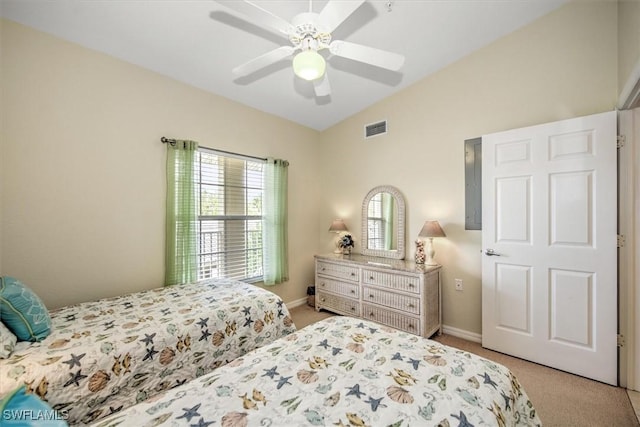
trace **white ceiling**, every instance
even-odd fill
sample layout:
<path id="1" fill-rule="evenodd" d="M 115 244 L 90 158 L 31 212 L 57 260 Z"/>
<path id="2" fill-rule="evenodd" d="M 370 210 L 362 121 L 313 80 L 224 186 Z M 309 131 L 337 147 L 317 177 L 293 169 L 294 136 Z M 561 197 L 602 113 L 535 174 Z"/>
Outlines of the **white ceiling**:
<path id="1" fill-rule="evenodd" d="M 478 49 L 555 9 L 568 0 L 411 0 L 367 1 L 331 34 L 334 40 L 344 40 L 403 54 L 406 58 L 404 66 L 398 73 L 323 53 L 327 59 L 327 71 L 332 90 L 330 97 L 315 97 L 312 84 L 296 77 L 291 68 L 291 59 L 286 59 L 241 79 L 234 79 L 231 70 L 238 65 L 289 42 L 277 33 L 246 22 L 241 15 L 213 1 L 165 0 L 0 0 L 0 16 L 102 52 L 208 91 L 317 130 L 323 130 Z M 296 15 L 309 10 L 309 2 L 305 0 L 273 1 L 255 0 L 261 7 L 289 21 Z M 313 1 L 313 12 L 321 12 L 327 0 Z"/>

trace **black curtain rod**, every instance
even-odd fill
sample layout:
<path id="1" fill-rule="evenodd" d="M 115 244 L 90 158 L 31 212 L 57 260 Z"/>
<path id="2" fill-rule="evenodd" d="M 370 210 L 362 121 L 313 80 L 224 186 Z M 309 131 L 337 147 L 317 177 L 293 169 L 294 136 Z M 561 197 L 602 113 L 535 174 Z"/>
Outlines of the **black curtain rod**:
<path id="1" fill-rule="evenodd" d="M 264 161 L 266 162 L 269 159 L 259 157 L 246 155 L 223 150 L 215 149 L 210 149 L 217 152 L 234 156 L 241 156 L 241 157 L 254 159 Z M 170 144 L 171 146 L 175 146 L 178 140 L 174 139 L 170 139 L 163 136 L 162 138 L 161 136 L 161 142 Z"/>

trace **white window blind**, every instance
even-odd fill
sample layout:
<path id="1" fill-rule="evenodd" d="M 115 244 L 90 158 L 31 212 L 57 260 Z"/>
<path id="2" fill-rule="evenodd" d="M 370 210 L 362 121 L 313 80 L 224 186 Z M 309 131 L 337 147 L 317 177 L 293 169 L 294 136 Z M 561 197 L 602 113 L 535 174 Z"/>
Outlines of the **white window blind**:
<path id="1" fill-rule="evenodd" d="M 371 199 L 368 206 L 368 225 L 368 241 L 369 249 L 384 249 L 384 225 L 383 212 L 382 193 L 379 193 L 374 196 Z"/>
<path id="2" fill-rule="evenodd" d="M 262 242 L 263 214 L 262 207 L 264 186 L 263 181 L 263 160 L 217 152 L 209 149 L 199 148 L 196 157 L 196 174 L 198 221 L 197 243 L 198 251 L 198 280 L 210 278 L 224 277 L 247 281 L 262 281 L 263 269 L 263 247 Z"/>

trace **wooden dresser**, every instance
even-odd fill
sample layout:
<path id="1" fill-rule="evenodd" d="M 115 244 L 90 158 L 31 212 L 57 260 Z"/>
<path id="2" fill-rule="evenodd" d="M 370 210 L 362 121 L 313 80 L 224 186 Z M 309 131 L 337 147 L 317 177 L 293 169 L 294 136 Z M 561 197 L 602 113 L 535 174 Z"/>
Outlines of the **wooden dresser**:
<path id="1" fill-rule="evenodd" d="M 316 310 L 324 309 L 341 314 L 367 319 L 427 338 L 441 332 L 440 291 L 440 265 L 432 266 L 418 265 L 411 261 L 356 255 L 328 255 L 315 255 Z"/>

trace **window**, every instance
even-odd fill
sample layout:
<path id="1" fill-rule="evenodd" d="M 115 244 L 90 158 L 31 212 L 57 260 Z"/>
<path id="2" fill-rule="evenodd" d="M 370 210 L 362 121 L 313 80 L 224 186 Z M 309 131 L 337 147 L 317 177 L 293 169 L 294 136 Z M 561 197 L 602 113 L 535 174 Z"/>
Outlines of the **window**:
<path id="1" fill-rule="evenodd" d="M 197 280 L 224 277 L 248 281 L 261 281 L 263 274 L 263 244 L 262 240 L 263 222 L 263 171 L 264 161 L 221 153 L 209 149 L 199 148 L 195 160 L 197 227 Z"/>
<path id="2" fill-rule="evenodd" d="M 379 193 L 374 196 L 371 199 L 368 206 L 368 235 L 368 243 L 369 249 L 384 249 L 384 229 L 383 206 L 382 193 Z"/>

